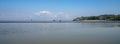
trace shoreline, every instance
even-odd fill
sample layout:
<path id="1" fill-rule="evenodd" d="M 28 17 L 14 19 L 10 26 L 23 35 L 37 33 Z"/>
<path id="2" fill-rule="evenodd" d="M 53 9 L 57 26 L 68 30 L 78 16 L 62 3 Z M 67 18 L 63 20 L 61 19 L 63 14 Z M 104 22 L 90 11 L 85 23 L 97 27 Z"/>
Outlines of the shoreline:
<path id="1" fill-rule="evenodd" d="M 120 23 L 120 21 L 113 21 L 101 20 L 84 20 L 82 21 L 0 21 L 0 23 Z"/>
<path id="2" fill-rule="evenodd" d="M 120 23 L 120 21 L 116 21 L 108 20 L 84 20 L 80 21 L 76 21 L 76 22 L 83 23 Z"/>

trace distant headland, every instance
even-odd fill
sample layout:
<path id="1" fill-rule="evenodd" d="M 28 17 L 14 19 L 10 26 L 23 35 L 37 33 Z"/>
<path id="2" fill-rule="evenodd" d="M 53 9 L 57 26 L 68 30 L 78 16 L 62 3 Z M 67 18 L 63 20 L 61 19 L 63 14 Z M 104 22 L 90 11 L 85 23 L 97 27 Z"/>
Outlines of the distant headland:
<path id="1" fill-rule="evenodd" d="M 93 20 L 95 21 L 96 20 L 100 20 L 111 21 L 120 21 L 120 14 L 116 15 L 112 14 L 103 14 L 105 15 L 93 16 L 89 16 L 83 17 L 85 16 L 78 17 L 72 20 L 75 21 L 79 21 L 90 20 L 88 21 Z"/>

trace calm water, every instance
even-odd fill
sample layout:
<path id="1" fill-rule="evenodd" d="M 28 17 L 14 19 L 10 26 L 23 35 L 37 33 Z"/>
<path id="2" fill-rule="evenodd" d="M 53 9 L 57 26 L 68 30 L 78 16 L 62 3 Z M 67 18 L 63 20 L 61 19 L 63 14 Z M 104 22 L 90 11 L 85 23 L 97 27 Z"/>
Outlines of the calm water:
<path id="1" fill-rule="evenodd" d="M 97 43 L 102 44 L 120 44 L 120 23 L 0 23 L 0 44 L 99 44 Z"/>

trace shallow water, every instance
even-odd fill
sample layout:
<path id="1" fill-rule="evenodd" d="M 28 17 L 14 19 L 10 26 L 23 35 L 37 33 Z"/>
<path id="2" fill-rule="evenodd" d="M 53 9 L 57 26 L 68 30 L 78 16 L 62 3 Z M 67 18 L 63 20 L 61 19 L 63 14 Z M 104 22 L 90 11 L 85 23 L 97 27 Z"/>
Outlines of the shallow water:
<path id="1" fill-rule="evenodd" d="M 0 23 L 0 44 L 99 44 L 97 43 L 102 44 L 120 44 L 120 23 Z"/>

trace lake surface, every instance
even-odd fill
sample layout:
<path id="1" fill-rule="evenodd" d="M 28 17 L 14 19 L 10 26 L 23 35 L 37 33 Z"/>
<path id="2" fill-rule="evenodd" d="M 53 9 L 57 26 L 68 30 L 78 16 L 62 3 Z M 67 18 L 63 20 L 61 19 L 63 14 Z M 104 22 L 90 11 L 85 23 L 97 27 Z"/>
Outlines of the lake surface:
<path id="1" fill-rule="evenodd" d="M 0 23 L 0 44 L 120 44 L 120 23 Z"/>

